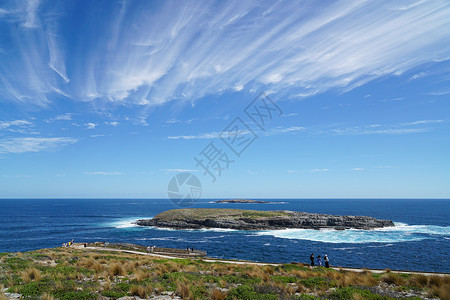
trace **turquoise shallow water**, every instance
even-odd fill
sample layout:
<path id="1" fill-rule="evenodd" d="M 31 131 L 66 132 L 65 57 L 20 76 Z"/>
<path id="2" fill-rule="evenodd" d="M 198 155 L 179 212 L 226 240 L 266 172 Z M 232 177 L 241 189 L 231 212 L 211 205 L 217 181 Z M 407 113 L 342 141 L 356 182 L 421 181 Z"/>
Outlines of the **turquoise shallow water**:
<path id="1" fill-rule="evenodd" d="M 369 231 L 361 230 L 301 230 L 297 229 L 269 231 L 201 230 L 172 230 L 138 227 L 132 224 L 136 219 L 152 217 L 165 210 L 176 208 L 168 199 L 16 199 L 12 200 L 4 199 L 0 201 L 0 252 L 24 251 L 47 247 L 60 246 L 63 242 L 73 239 L 79 242 L 101 241 L 116 242 L 129 242 L 139 244 L 181 248 L 192 247 L 208 251 L 208 256 L 275 262 L 288 262 L 295 261 L 308 262 L 309 254 L 322 255 L 327 253 L 333 266 L 403 269 L 430 271 L 450 272 L 448 254 L 450 243 L 450 200 L 410 199 L 393 200 L 389 199 L 266 199 L 274 204 L 216 204 L 210 199 L 202 199 L 193 207 L 238 208 L 268 210 L 293 210 L 317 213 L 363 215 L 392 220 L 396 223 L 395 227 Z"/>

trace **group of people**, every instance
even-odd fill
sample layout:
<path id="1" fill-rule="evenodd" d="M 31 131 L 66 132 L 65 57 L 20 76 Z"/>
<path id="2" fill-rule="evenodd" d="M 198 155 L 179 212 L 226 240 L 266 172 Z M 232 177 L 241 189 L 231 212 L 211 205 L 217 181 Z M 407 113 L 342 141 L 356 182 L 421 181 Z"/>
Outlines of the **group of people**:
<path id="1" fill-rule="evenodd" d="M 62 247 L 69 247 L 73 245 L 74 242 L 73 238 L 72 240 L 66 243 L 64 243 L 63 242 Z"/>
<path id="2" fill-rule="evenodd" d="M 155 245 L 151 245 L 153 246 L 148 246 L 147 249 L 147 254 L 151 253 L 149 252 L 153 253 L 156 247 Z"/>
<path id="3" fill-rule="evenodd" d="M 328 254 L 325 254 L 322 261 L 322 258 L 319 254 L 317 257 L 317 265 L 320 267 L 324 266 L 322 264 L 323 261 L 326 268 L 328 268 L 330 267 L 329 263 L 329 259 L 327 255 Z M 315 259 L 314 254 L 311 254 L 310 258 L 311 264 L 310 264 L 313 268 L 315 265 Z"/>

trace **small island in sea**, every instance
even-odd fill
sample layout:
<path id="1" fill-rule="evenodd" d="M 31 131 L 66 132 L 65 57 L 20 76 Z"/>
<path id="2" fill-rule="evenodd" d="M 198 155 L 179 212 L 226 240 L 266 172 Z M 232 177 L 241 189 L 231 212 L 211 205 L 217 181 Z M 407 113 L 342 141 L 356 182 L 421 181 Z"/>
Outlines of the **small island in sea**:
<path id="1" fill-rule="evenodd" d="M 227 203 L 244 204 L 269 204 L 273 202 L 271 202 L 258 200 L 244 199 L 227 199 L 225 200 L 220 200 L 213 202 L 216 203 Z"/>
<path id="2" fill-rule="evenodd" d="M 301 212 L 291 211 L 266 211 L 235 209 L 190 208 L 192 209 L 174 209 L 163 212 L 151 219 L 141 219 L 136 221 L 136 225 L 180 229 L 221 228 L 243 230 L 258 230 L 291 229 L 322 229 L 326 228 L 339 230 L 352 229 L 373 229 L 394 226 L 393 220 L 382 220 L 371 217 L 363 216 L 343 216 Z"/>

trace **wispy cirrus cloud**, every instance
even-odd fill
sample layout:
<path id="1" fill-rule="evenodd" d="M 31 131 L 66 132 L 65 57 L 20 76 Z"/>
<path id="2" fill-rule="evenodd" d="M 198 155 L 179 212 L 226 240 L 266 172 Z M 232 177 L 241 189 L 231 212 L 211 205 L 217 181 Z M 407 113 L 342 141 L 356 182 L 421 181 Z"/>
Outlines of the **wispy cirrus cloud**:
<path id="1" fill-rule="evenodd" d="M 22 127 L 32 125 L 32 123 L 26 120 L 14 120 L 10 121 L 0 121 L 0 130 L 3 129 L 7 129 L 13 127 Z"/>
<path id="2" fill-rule="evenodd" d="M 395 135 L 408 134 L 428 132 L 430 128 L 398 128 L 376 129 L 371 129 L 356 127 L 351 127 L 353 128 L 335 129 L 331 130 L 332 133 L 340 135 L 373 135 L 380 134 Z"/>
<path id="3" fill-rule="evenodd" d="M 440 91 L 430 92 L 429 95 L 436 96 L 440 96 L 450 94 L 450 90 L 442 90 Z"/>
<path id="4" fill-rule="evenodd" d="M 406 122 L 390 125 L 385 125 L 375 124 L 363 126 L 357 126 L 344 128 L 340 128 L 332 129 L 330 133 L 341 135 L 374 135 L 378 134 L 395 135 L 407 134 L 422 133 L 430 131 L 433 128 L 427 127 L 419 127 L 416 125 L 427 125 L 445 122 L 444 120 L 420 120 L 416 121 Z"/>
<path id="5" fill-rule="evenodd" d="M 246 135 L 253 134 L 253 132 L 248 130 L 240 130 L 236 132 L 228 132 L 224 131 L 220 132 L 215 132 L 203 133 L 195 135 L 187 135 L 169 136 L 168 139 L 176 140 L 177 139 L 191 140 L 196 139 L 209 139 L 220 138 L 220 136 L 233 136 Z M 295 126 L 290 127 L 285 127 L 287 128 L 279 127 L 273 128 L 266 131 L 259 131 L 255 134 L 263 136 L 270 136 L 287 133 L 292 133 L 302 131 L 307 129 L 305 127 Z"/>
<path id="6" fill-rule="evenodd" d="M 213 2 L 209 1 L 186 1 L 144 2 L 137 5 L 133 2 L 77 2 L 82 8 L 77 12 L 104 11 L 102 19 L 95 15 L 71 13 L 69 6 L 42 5 L 41 1 L 30 0 L 23 6 L 19 1 L 15 10 L 22 18 L 17 18 L 23 26 L 3 25 L 13 38 L 13 43 L 8 46 L 6 58 L 0 62 L 4 75 L 0 75 L 0 91 L 5 98 L 13 101 L 45 105 L 56 91 L 69 97 L 102 103 L 126 103 L 140 106 L 159 105 L 172 100 L 194 101 L 208 95 L 232 91 L 271 89 L 282 96 L 308 97 L 331 89 L 348 90 L 385 75 L 398 75 L 424 63 L 437 61 L 450 57 L 450 3 L 446 1 L 417 1 L 407 5 L 400 4 L 396 1 L 336 1 L 327 4 L 310 1 L 282 1 L 278 2 L 244 1 Z M 69 40 L 71 35 L 66 33 L 63 21 L 72 22 L 79 22 L 80 39 Z M 105 37 L 99 44 L 98 36 Z M 89 30 L 81 24 L 89 24 Z"/>
<path id="7" fill-rule="evenodd" d="M 175 172 L 175 173 L 184 172 L 199 172 L 199 170 L 193 169 L 161 169 L 160 171 L 168 173 Z"/>
<path id="8" fill-rule="evenodd" d="M 0 154 L 17 153 L 34 152 L 47 151 L 54 150 L 60 147 L 71 144 L 76 143 L 78 140 L 74 138 L 64 137 L 49 138 L 29 137 L 22 138 L 14 138 L 0 139 Z"/>
<path id="9" fill-rule="evenodd" d="M 415 125 L 430 124 L 437 123 L 441 123 L 445 121 L 443 120 L 417 120 L 419 121 L 408 122 L 400 124 L 406 126 Z"/>
<path id="10" fill-rule="evenodd" d="M 109 176 L 113 176 L 124 175 L 125 173 L 115 171 L 111 172 L 97 171 L 87 171 L 89 172 L 84 172 L 85 175 L 92 175 Z"/>

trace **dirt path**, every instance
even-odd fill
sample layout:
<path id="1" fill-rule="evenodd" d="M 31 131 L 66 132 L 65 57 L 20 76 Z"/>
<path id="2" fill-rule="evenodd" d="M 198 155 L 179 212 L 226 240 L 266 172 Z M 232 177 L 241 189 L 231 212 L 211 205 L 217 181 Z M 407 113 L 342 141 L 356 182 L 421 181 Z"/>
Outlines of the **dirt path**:
<path id="1" fill-rule="evenodd" d="M 156 253 L 152 253 L 148 254 L 143 252 L 130 250 L 117 249 L 113 248 L 97 247 L 87 247 L 85 248 L 81 245 L 74 245 L 73 248 L 82 249 L 106 251 L 114 251 L 156 257 L 170 259 L 176 259 L 181 257 L 172 256 Z M 207 262 L 214 262 L 235 264 L 244 265 L 272 266 L 280 266 L 283 264 L 277 263 L 267 263 L 259 262 L 243 261 L 225 260 L 221 259 L 201 258 L 195 258 Z M 428 276 L 432 275 L 443 276 L 450 276 L 450 273 L 421 272 L 417 271 L 391 270 L 391 273 L 424 275 Z M 373 273 L 382 273 L 386 272 L 385 270 L 375 269 L 343 268 L 331 267 L 331 269 L 338 270 L 342 270 L 356 272 L 362 272 L 369 271 Z"/>

